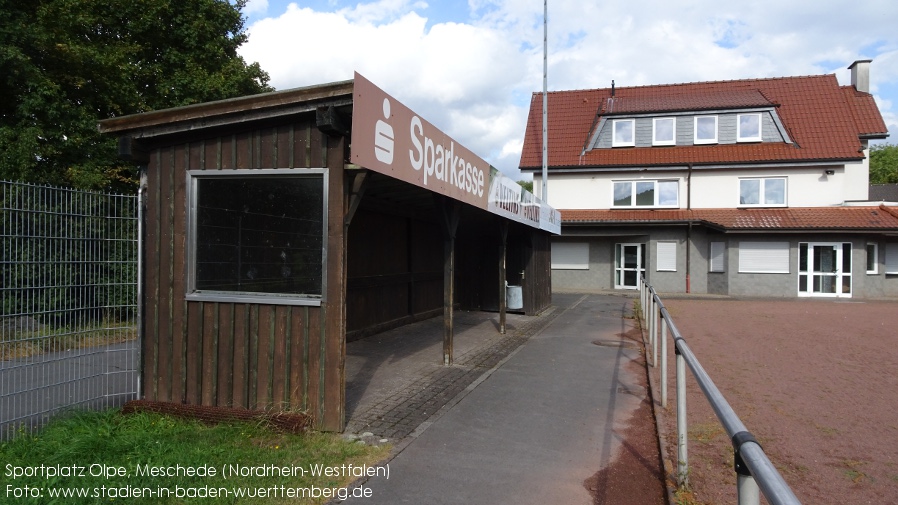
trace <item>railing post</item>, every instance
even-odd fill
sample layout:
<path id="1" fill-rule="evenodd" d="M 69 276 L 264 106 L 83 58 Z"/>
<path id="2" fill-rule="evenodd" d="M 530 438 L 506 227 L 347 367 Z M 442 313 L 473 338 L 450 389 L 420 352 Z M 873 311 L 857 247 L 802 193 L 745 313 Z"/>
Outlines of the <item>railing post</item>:
<path id="1" fill-rule="evenodd" d="M 640 277 L 640 307 L 642 319 L 645 320 L 646 310 L 646 284 L 644 279 Z"/>
<path id="2" fill-rule="evenodd" d="M 758 485 L 754 478 L 750 475 L 737 475 L 737 481 L 738 505 L 760 505 L 760 490 Z"/>
<path id="3" fill-rule="evenodd" d="M 747 433 L 743 432 L 734 437 L 734 469 L 737 475 L 737 505 L 760 505 L 760 490 L 758 485 L 744 461 L 740 452 L 742 441 L 738 439 L 740 435 L 747 435 Z M 754 441 L 754 437 L 749 434 L 750 440 Z"/>
<path id="4" fill-rule="evenodd" d="M 653 367 L 657 367 L 658 349 L 658 341 L 659 329 L 658 324 L 659 322 L 660 308 L 657 302 L 653 304 L 652 316 L 653 320 L 652 329 L 652 350 L 653 354 L 652 361 Z"/>
<path id="5" fill-rule="evenodd" d="M 680 352 L 679 348 L 675 346 L 676 360 L 676 378 L 677 400 L 677 423 L 678 443 L 677 441 L 678 453 L 677 476 L 678 485 L 682 487 L 688 486 L 688 459 L 687 436 L 686 388 L 685 363 L 685 359 Z"/>
<path id="6" fill-rule="evenodd" d="M 661 407 L 666 409 L 668 404 L 667 371 L 667 339 L 668 327 L 667 322 L 662 313 L 661 324 Z"/>
<path id="7" fill-rule="evenodd" d="M 646 322 L 648 329 L 648 342 L 649 348 L 647 351 L 647 360 L 652 357 L 651 366 L 655 367 L 652 350 L 654 349 L 654 338 L 655 333 L 654 322 L 655 302 L 653 290 L 649 290 L 649 301 L 648 305 L 649 309 Z"/>

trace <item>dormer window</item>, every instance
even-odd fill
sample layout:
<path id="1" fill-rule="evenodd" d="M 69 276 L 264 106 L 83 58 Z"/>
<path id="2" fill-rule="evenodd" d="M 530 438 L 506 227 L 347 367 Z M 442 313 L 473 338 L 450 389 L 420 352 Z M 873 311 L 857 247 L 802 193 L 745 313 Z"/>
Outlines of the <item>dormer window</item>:
<path id="1" fill-rule="evenodd" d="M 759 142 L 762 140 L 761 131 L 761 113 L 753 113 L 751 114 L 739 114 L 737 117 L 737 142 Z"/>
<path id="2" fill-rule="evenodd" d="M 652 145 L 657 146 L 672 145 L 676 145 L 676 119 L 671 117 L 672 118 L 653 118 L 653 141 Z"/>
<path id="3" fill-rule="evenodd" d="M 697 116 L 694 121 L 694 144 L 716 144 L 718 141 L 718 116 Z"/>
<path id="4" fill-rule="evenodd" d="M 625 119 L 623 120 L 614 120 L 612 123 L 613 132 L 612 147 L 630 147 L 635 146 L 635 119 Z"/>

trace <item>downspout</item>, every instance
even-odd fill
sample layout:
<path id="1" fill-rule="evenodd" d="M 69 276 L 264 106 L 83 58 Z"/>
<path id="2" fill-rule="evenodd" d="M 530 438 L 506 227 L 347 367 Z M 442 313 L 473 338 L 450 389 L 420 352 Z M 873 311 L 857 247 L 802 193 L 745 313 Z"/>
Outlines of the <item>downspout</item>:
<path id="1" fill-rule="evenodd" d="M 691 238 L 691 234 L 693 221 L 690 215 L 688 220 L 686 240 L 686 294 L 691 292 L 690 280 L 691 260 L 690 262 Z M 687 167 L 688 168 L 687 177 L 687 210 L 691 215 L 691 179 L 693 166 L 690 162 Z"/>

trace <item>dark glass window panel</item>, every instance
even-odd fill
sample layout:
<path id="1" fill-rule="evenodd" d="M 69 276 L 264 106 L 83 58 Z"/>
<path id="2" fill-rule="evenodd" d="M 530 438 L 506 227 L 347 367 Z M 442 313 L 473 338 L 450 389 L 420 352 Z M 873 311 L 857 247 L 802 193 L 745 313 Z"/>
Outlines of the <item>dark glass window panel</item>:
<path id="1" fill-rule="evenodd" d="M 195 286 L 197 290 L 318 296 L 322 295 L 323 215 L 323 178 L 319 175 L 298 177 L 197 178 Z"/>

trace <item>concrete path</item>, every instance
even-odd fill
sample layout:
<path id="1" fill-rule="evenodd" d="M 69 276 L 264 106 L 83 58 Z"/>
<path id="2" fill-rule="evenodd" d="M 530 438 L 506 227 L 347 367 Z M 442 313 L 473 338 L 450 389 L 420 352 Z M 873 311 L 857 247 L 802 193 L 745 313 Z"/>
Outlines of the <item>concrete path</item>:
<path id="1" fill-rule="evenodd" d="M 623 427 L 645 393 L 638 384 L 638 367 L 626 366 L 639 355 L 633 331 L 633 320 L 626 318 L 631 313 L 632 300 L 621 296 L 565 294 L 553 297 L 556 313 L 551 322 L 446 404 L 400 444 L 399 452 L 389 463 L 389 478 L 373 477 L 361 485 L 371 489 L 371 498 L 348 500 L 344 503 L 385 504 L 415 503 L 442 504 L 549 504 L 587 504 L 593 501 L 583 482 L 609 464 L 621 442 L 615 432 Z"/>

